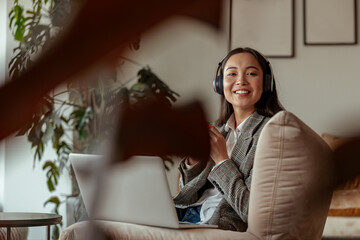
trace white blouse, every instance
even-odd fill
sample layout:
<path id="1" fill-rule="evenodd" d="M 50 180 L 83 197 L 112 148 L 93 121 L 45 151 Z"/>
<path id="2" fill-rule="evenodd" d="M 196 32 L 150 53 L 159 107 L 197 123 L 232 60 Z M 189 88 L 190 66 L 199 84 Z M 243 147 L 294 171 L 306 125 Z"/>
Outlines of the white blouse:
<path id="1" fill-rule="evenodd" d="M 197 202 L 191 205 L 187 206 L 176 206 L 182 208 L 197 206 L 202 205 L 200 212 L 200 223 L 205 224 L 209 222 L 209 221 L 223 197 L 221 193 L 214 187 L 206 190 L 204 192 Z M 226 143 L 228 156 L 230 156 L 234 148 L 237 139 L 241 132 L 242 128 L 244 124 L 247 120 L 246 118 L 236 129 L 236 123 L 234 114 L 232 114 L 225 125 L 225 129 L 228 133 L 226 139 Z M 228 159 L 224 159 L 213 167 L 213 170 L 217 166 L 221 164 Z M 185 165 L 187 169 L 194 167 L 189 165 L 185 161 Z M 182 188 L 183 186 L 182 177 L 180 180 L 180 184 Z"/>

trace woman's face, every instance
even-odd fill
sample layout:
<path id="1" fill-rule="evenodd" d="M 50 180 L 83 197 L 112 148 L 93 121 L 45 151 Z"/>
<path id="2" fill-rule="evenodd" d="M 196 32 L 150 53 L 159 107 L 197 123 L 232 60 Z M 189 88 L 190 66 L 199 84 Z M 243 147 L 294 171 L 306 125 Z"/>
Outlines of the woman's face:
<path id="1" fill-rule="evenodd" d="M 255 110 L 255 105 L 259 100 L 262 94 L 263 90 L 263 73 L 262 69 L 260 65 L 256 59 L 252 54 L 246 52 L 244 53 L 238 53 L 231 56 L 228 60 L 225 65 L 223 74 L 224 78 L 223 82 L 224 88 L 224 94 L 227 101 L 233 105 L 234 111 L 238 110 L 247 111 L 251 111 Z"/>

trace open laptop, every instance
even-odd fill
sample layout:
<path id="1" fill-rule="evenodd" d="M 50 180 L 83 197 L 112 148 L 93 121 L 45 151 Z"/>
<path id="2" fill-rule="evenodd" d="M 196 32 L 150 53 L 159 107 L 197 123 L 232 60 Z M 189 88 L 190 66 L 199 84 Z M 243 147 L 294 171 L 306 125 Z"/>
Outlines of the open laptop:
<path id="1" fill-rule="evenodd" d="M 117 163 L 107 167 L 103 164 L 106 162 L 102 155 L 76 154 L 71 153 L 70 158 L 85 206 L 90 219 L 117 221 L 131 223 L 172 228 L 217 228 L 217 225 L 185 223 L 179 223 L 174 203 L 172 199 L 166 176 L 164 165 L 162 159 L 158 157 L 142 156 L 135 156 L 128 160 L 122 163 Z M 105 167 L 99 186 L 99 174 L 96 175 L 102 167 Z M 93 205 L 93 200 L 98 203 Z"/>

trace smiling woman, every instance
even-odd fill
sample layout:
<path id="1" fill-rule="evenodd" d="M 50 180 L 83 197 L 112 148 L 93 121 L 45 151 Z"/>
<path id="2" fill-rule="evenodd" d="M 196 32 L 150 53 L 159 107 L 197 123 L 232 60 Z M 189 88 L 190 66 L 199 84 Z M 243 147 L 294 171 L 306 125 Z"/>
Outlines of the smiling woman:
<path id="1" fill-rule="evenodd" d="M 216 127 L 209 127 L 210 144 L 211 148 L 209 162 L 200 161 L 191 156 L 186 157 L 180 164 L 181 179 L 180 184 L 180 192 L 174 199 L 179 220 L 200 223 L 216 225 L 220 228 L 244 232 L 247 228 L 248 209 L 252 174 L 252 168 L 258 139 L 262 129 L 272 116 L 283 109 L 278 100 L 273 75 L 269 61 L 261 54 L 254 49 L 246 48 L 238 48 L 229 52 L 219 64 L 214 84 L 214 90 L 221 95 L 222 102 L 220 116 L 216 123 Z"/>
<path id="2" fill-rule="evenodd" d="M 259 52 L 250 48 L 236 48 L 229 52 L 219 64 L 217 80 L 220 76 L 224 80 L 223 83 L 225 87 L 227 77 L 226 75 L 227 65 L 235 64 L 234 68 L 245 64 L 247 66 L 240 66 L 240 67 L 247 69 L 246 75 L 248 80 L 253 78 L 252 83 L 256 78 L 258 82 L 262 80 L 262 89 L 259 100 L 255 102 L 254 106 L 259 114 L 268 117 L 270 117 L 284 109 L 278 99 L 276 87 L 275 79 L 270 62 Z M 219 125 L 225 124 L 227 120 L 234 111 L 232 104 L 226 97 L 222 96 L 221 99 L 221 104 L 220 115 L 216 123 Z M 224 96 L 224 90 L 215 91 Z M 240 71 L 241 69 L 236 70 Z M 261 76 L 254 76 L 259 75 Z"/>

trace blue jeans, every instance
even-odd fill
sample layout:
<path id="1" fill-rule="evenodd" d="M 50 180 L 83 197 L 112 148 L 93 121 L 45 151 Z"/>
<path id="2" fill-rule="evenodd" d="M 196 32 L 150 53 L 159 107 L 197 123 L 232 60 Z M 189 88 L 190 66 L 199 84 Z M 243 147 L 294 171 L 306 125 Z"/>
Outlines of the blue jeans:
<path id="1" fill-rule="evenodd" d="M 184 208 L 176 208 L 176 210 L 178 217 L 179 221 L 185 222 L 196 223 L 200 222 L 200 212 L 202 205 L 199 205 L 199 206 Z"/>

